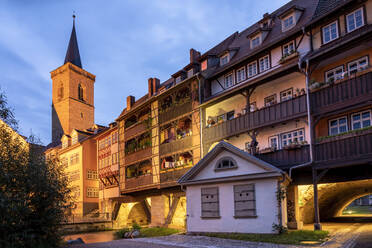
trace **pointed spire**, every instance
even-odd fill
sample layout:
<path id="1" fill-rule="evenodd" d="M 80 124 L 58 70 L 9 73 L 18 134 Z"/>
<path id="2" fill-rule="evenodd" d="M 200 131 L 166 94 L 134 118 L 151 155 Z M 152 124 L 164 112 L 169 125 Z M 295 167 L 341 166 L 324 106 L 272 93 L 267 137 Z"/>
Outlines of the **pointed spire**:
<path id="1" fill-rule="evenodd" d="M 75 65 L 81 68 L 82 68 L 82 66 L 79 52 L 76 34 L 75 27 L 75 14 L 73 14 L 73 26 L 69 43 L 65 59 L 64 64 L 65 64 L 68 62 L 70 62 Z"/>

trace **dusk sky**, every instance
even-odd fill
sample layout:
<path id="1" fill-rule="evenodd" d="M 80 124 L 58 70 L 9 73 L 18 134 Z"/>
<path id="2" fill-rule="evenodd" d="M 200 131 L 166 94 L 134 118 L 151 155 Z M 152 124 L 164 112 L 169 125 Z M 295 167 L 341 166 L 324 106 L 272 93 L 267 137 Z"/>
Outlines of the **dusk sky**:
<path id="1" fill-rule="evenodd" d="M 1 0 L 0 5 L 0 87 L 8 97 L 9 103 L 15 110 L 21 133 L 28 136 L 31 132 L 40 137 L 45 146 L 51 139 L 51 83 L 50 72 L 63 64 L 72 26 L 72 12 L 76 13 L 76 29 L 83 68 L 96 76 L 95 91 L 95 123 L 105 125 L 115 120 L 126 105 L 126 97 L 131 94 L 138 98 L 147 93 L 147 78 L 156 76 L 162 82 L 187 64 L 189 59 L 189 49 L 193 48 L 203 53 L 234 32 L 243 30 L 260 19 L 264 13 L 273 11 L 289 1 L 286 0 L 217 0 L 211 1 L 203 0 L 138 0 L 82 1 Z"/>

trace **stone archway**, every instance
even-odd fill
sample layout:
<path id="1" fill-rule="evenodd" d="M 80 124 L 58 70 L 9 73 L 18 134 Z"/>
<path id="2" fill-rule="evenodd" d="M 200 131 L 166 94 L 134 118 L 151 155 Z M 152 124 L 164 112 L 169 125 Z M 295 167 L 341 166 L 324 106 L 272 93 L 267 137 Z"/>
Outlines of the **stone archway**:
<path id="1" fill-rule="evenodd" d="M 372 180 L 362 180 L 358 181 L 353 181 L 340 183 L 318 184 L 319 206 L 320 217 L 321 221 L 325 221 L 341 215 L 343 209 L 347 206 L 354 200 L 358 198 L 372 193 Z M 314 219 L 313 194 L 313 189 L 312 185 L 306 185 L 302 186 L 299 186 L 299 197 L 300 213 L 300 217 L 305 224 L 309 223 L 313 223 Z"/>
<path id="2" fill-rule="evenodd" d="M 114 228 L 117 228 L 130 227 L 134 222 L 140 225 L 148 225 L 149 223 L 149 219 L 144 208 L 143 204 L 140 202 L 133 202 L 129 203 L 121 203 L 118 212 L 116 219 L 114 221 Z"/>

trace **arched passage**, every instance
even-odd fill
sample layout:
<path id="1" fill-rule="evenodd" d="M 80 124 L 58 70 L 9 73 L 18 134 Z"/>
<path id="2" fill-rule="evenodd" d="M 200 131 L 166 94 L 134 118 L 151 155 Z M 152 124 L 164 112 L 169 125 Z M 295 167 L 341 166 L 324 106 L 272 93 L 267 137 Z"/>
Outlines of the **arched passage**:
<path id="1" fill-rule="evenodd" d="M 372 180 L 361 180 L 359 181 L 355 181 L 339 183 L 321 184 L 318 185 L 318 193 L 319 207 L 320 217 L 321 221 L 325 221 L 341 215 L 343 209 L 347 206 L 353 201 L 358 198 L 372 193 Z M 304 186 L 299 186 L 299 195 L 300 213 L 300 217 L 305 224 L 314 222 L 313 191 L 312 185 L 306 185 Z"/>

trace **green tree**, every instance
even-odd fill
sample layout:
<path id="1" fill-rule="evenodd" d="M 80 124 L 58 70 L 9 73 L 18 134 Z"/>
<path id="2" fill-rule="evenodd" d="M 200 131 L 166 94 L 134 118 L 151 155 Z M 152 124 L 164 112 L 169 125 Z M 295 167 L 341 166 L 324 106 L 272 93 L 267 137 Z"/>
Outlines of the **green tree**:
<path id="1" fill-rule="evenodd" d="M 0 247 L 56 247 L 60 244 L 61 236 L 59 229 L 59 225 L 63 221 L 65 209 L 67 205 L 69 192 L 67 179 L 63 175 L 63 169 L 61 163 L 56 160 L 45 160 L 41 147 L 33 136 L 28 139 L 29 146 L 9 128 L 18 126 L 12 111 L 8 106 L 4 93 L 0 93 L 0 117 L 6 124 L 0 121 Z"/>

